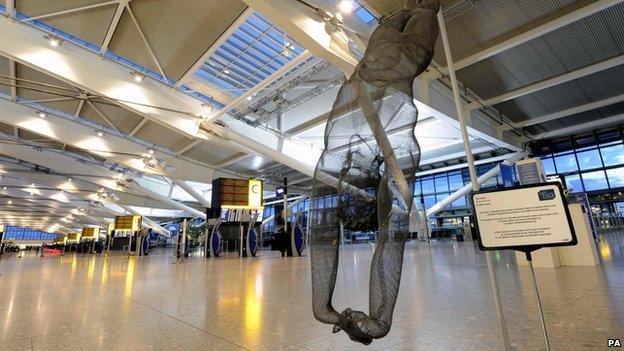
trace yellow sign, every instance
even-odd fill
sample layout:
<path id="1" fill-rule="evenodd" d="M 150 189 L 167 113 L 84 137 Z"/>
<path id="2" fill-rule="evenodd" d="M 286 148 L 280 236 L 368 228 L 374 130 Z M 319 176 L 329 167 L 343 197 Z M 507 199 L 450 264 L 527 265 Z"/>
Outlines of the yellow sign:
<path id="1" fill-rule="evenodd" d="M 263 189 L 263 185 L 262 180 L 253 179 L 249 180 L 248 203 L 248 208 L 262 208 Z"/>
<path id="2" fill-rule="evenodd" d="M 238 179 L 220 178 L 213 181 L 213 203 L 218 204 L 224 209 L 262 209 L 263 185 L 262 180 L 256 179 Z"/>
<path id="3" fill-rule="evenodd" d="M 87 238 L 91 239 L 98 238 L 99 236 L 100 228 L 98 227 L 84 227 L 82 231 L 82 238 Z"/>
<path id="4" fill-rule="evenodd" d="M 81 237 L 81 233 L 69 233 L 67 237 L 67 241 L 79 241 Z"/>
<path id="5" fill-rule="evenodd" d="M 115 224 L 114 222 L 110 222 L 109 224 L 108 222 L 107 231 L 107 236 L 111 235 L 112 232 L 115 228 Z"/>
<path id="6" fill-rule="evenodd" d="M 64 244 L 68 241 L 68 237 L 64 235 L 60 235 L 55 240 L 54 239 L 55 243 Z"/>
<path id="7" fill-rule="evenodd" d="M 116 216 L 115 221 L 114 227 L 116 231 L 138 231 L 141 226 L 141 216 L 136 215 L 134 216 Z"/>

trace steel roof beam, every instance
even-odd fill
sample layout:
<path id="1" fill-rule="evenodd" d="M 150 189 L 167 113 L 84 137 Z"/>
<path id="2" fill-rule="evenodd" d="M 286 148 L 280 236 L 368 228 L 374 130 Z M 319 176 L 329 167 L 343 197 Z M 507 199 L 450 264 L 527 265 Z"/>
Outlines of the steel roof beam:
<path id="1" fill-rule="evenodd" d="M 201 194 L 186 182 L 177 180 L 172 180 L 174 184 L 178 186 L 200 203 L 202 205 L 206 207 L 210 207 L 210 201 L 209 201 Z"/>
<path id="2" fill-rule="evenodd" d="M 554 77 L 532 84 L 522 87 L 501 95 L 481 101 L 474 101 L 467 105 L 468 110 L 474 110 L 484 106 L 492 106 L 497 104 L 524 96 L 571 81 L 596 73 L 624 64 L 624 55 L 620 55 L 598 63 L 591 65 Z"/>
<path id="3" fill-rule="evenodd" d="M 118 3 L 118 0 L 113 0 L 115 1 L 110 1 L 72 8 L 70 9 L 59 11 L 54 12 L 36 16 L 30 17 L 22 21 L 25 22 L 44 19 L 57 16 L 69 14 L 88 10 Z"/>
<path id="4" fill-rule="evenodd" d="M 454 65 L 456 70 L 460 70 L 464 68 L 479 62 L 539 37 L 575 22 L 623 2 L 624 0 L 598 0 L 598 1 L 564 15 L 552 21 L 548 22 L 502 42 L 482 51 L 476 53 L 456 62 Z M 428 75 L 428 79 L 436 79 L 441 77 L 440 72 L 434 70 Z M 443 73 L 447 73 L 448 69 L 445 67 L 441 69 Z"/>
<path id="5" fill-rule="evenodd" d="M 102 56 L 106 53 L 116 30 L 118 26 L 124 11 L 130 0 L 118 0 L 116 10 L 114 15 L 109 26 L 104 40 L 99 51 L 99 55 Z"/>
<path id="6" fill-rule="evenodd" d="M 509 130 L 515 128 L 521 128 L 544 123 L 581 113 L 593 110 L 619 103 L 624 101 L 624 94 L 620 94 L 609 98 L 577 106 L 538 117 L 533 117 L 523 121 L 515 123 L 511 126 L 506 125 L 502 126 L 502 130 Z"/>
<path id="7" fill-rule="evenodd" d="M 245 159 L 246 158 L 250 156 L 249 154 L 245 153 L 236 153 L 236 154 L 221 160 L 216 163 L 215 166 L 220 167 L 225 167 Z"/>
<path id="8" fill-rule="evenodd" d="M 534 139 L 543 139 L 552 138 L 575 134 L 580 132 L 598 129 L 603 126 L 613 125 L 621 123 L 624 121 L 624 114 L 619 114 L 613 116 L 583 123 L 538 134 L 533 136 Z"/>

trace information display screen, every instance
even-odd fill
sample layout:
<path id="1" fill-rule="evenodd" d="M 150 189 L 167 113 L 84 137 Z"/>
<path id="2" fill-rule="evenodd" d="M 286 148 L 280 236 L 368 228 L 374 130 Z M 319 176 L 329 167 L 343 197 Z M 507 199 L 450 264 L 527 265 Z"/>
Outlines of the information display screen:
<path id="1" fill-rule="evenodd" d="M 86 227 L 82 229 L 82 238 L 96 238 L 99 236 L 100 228 L 98 227 Z"/>
<path id="2" fill-rule="evenodd" d="M 69 233 L 67 237 L 67 240 L 70 241 L 79 241 L 81 237 L 81 233 Z"/>
<path id="3" fill-rule="evenodd" d="M 213 180 L 212 200 L 211 204 L 215 207 L 220 207 L 224 209 L 257 209 L 262 208 L 263 180 L 251 179 L 218 178 Z"/>
<path id="4" fill-rule="evenodd" d="M 484 250 L 515 249 L 523 251 L 531 247 L 561 246 L 576 245 L 577 241 L 563 192 L 560 183 L 542 183 L 522 186 L 500 190 L 486 191 L 473 194 L 474 211 L 480 236 L 479 241 L 480 248 Z"/>
<path id="5" fill-rule="evenodd" d="M 141 216 L 135 216 L 115 216 L 115 231 L 138 231 L 141 226 Z"/>

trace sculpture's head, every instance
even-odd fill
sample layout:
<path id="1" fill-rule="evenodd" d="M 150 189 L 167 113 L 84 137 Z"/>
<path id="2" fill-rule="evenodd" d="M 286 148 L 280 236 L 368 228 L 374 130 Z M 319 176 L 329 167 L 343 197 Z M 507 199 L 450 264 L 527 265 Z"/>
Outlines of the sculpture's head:
<path id="1" fill-rule="evenodd" d="M 410 10 L 414 10 L 418 8 L 427 9 L 433 10 L 433 11 L 437 12 L 439 9 L 440 5 L 440 1 L 438 0 L 406 0 L 405 5 L 406 9 Z"/>

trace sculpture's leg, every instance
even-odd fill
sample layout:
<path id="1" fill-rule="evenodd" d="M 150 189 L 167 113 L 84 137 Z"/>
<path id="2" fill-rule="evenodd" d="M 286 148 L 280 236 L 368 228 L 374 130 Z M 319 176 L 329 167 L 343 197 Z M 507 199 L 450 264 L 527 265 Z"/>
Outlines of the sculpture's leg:
<path id="1" fill-rule="evenodd" d="M 371 265 L 369 305 L 369 316 L 378 323 L 365 324 L 362 329 L 376 338 L 384 337 L 389 331 L 400 283 L 405 240 L 404 236 L 397 236 L 398 232 L 391 223 L 396 219 L 391 217 L 392 197 L 385 177 L 379 187 L 378 198 L 378 212 L 379 220 L 378 243 Z"/>
<path id="2" fill-rule="evenodd" d="M 314 263 L 311 270 L 312 274 L 313 310 L 315 318 L 322 322 L 330 324 L 337 324 L 339 320 L 338 314 L 333 307 L 331 303 L 336 279 L 339 256 L 339 230 L 325 225 L 313 228 L 315 234 L 310 237 L 310 258 Z"/>
<path id="3" fill-rule="evenodd" d="M 398 162 L 392 146 L 390 142 L 374 106 L 373 102 L 369 94 L 366 90 L 366 83 L 361 81 L 356 86 L 358 98 L 363 113 L 366 119 L 384 158 L 385 170 L 388 174 L 388 178 L 393 182 L 400 194 L 399 200 L 402 204 L 402 208 L 408 211 L 413 201 L 413 196 L 407 181 Z"/>

